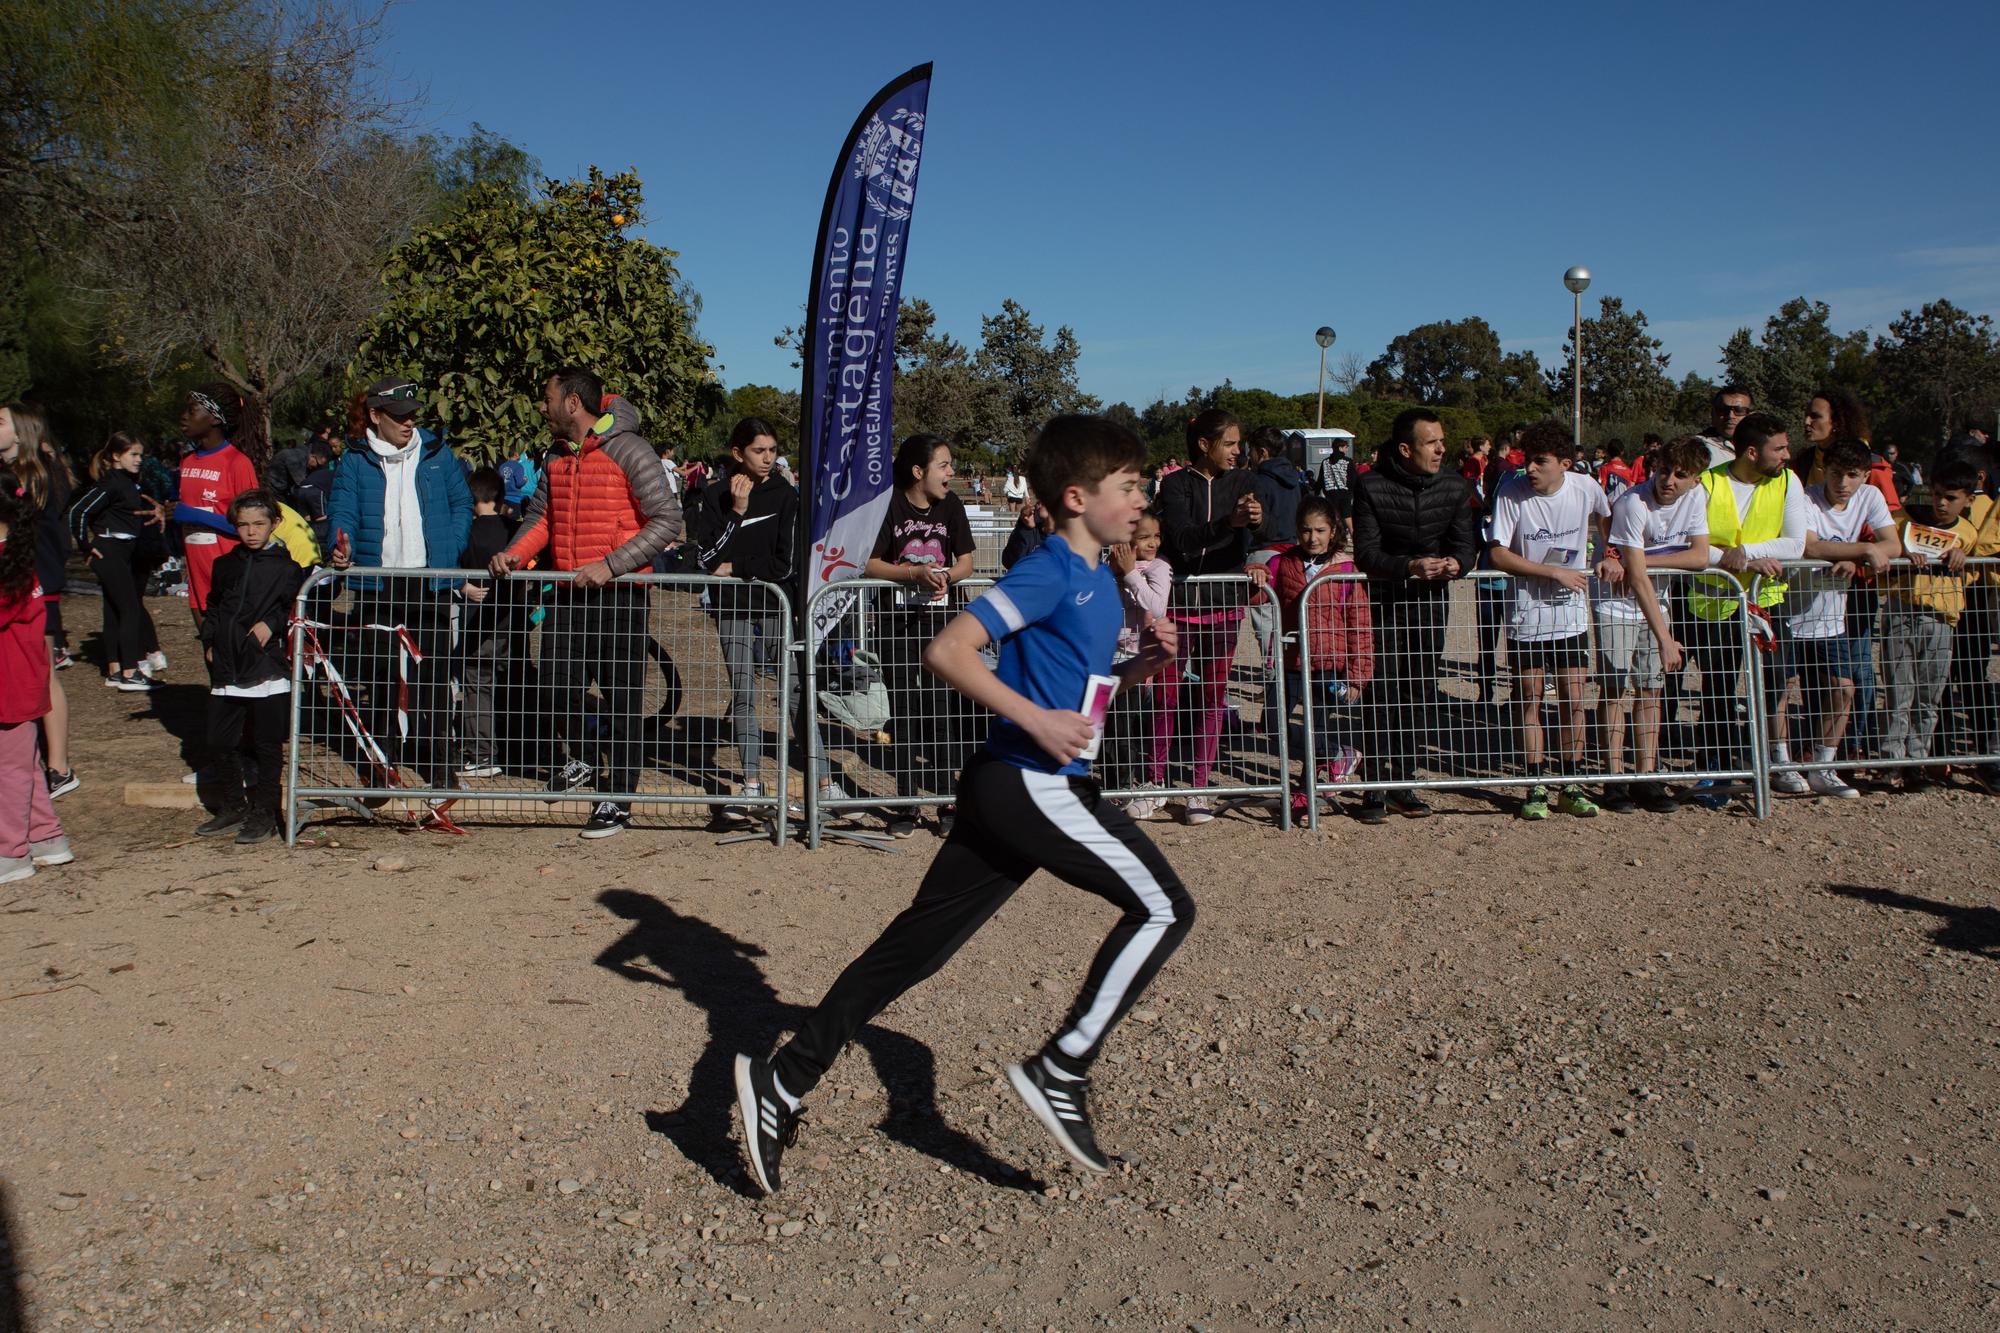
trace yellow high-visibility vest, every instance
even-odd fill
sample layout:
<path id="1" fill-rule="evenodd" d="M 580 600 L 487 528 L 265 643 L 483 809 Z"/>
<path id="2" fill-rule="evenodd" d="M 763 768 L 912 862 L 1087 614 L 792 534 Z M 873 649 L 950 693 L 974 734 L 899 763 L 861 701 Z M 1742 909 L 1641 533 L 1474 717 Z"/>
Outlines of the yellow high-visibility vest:
<path id="1" fill-rule="evenodd" d="M 1739 517 L 1728 464 L 1705 470 L 1699 481 L 1708 494 L 1709 542 L 1715 548 L 1730 548 L 1775 540 L 1782 535 L 1784 513 L 1789 487 L 1796 482 L 1790 468 L 1756 485 L 1747 512 Z M 1754 576 L 1713 570 L 1697 576 L 1688 598 L 1689 609 L 1700 618 L 1713 621 L 1728 619 L 1738 609 L 1738 589 L 1748 589 Z M 1776 606 L 1785 598 L 1787 588 L 1784 582 L 1766 579 L 1760 583 L 1755 603 L 1766 608 Z"/>

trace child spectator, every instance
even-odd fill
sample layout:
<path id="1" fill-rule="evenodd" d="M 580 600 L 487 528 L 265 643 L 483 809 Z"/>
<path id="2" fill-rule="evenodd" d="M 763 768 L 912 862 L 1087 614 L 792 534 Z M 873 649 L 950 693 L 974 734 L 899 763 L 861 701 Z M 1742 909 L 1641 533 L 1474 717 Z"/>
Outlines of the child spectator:
<path id="1" fill-rule="evenodd" d="M 1954 629 L 1964 610 L 1964 564 L 1977 533 L 1965 518 L 1977 480 L 1976 468 L 1960 459 L 1941 466 L 1932 482 L 1933 522 L 1929 525 L 1907 524 L 1902 542 L 1911 568 L 1884 582 L 1884 663 L 1889 682 L 1889 717 L 1882 746 L 1882 758 L 1928 759 L 1938 719 L 1939 704 L 1950 670 Z M 1921 770 L 1911 769 L 1902 784 L 1905 791 L 1920 790 L 1928 782 Z"/>
<path id="2" fill-rule="evenodd" d="M 1807 570 L 1792 588 L 1765 694 L 1773 763 L 1789 765 L 1788 722 L 1783 703 L 1789 679 L 1798 678 L 1803 699 L 1823 701 L 1813 762 L 1831 764 L 1850 720 L 1858 672 L 1856 657 L 1870 646 L 1848 634 L 1847 586 L 1865 568 L 1871 578 L 1882 576 L 1901 549 L 1893 520 L 1880 490 L 1868 484 L 1872 457 L 1866 442 L 1848 438 L 1821 449 L 1822 482 L 1807 489 L 1809 513 L 1805 558 L 1835 562 L 1830 570 Z M 1860 794 L 1829 767 L 1803 774 L 1788 768 L 1771 773 L 1773 791 L 1854 799 Z"/>
<path id="3" fill-rule="evenodd" d="M 764 730 L 757 706 L 759 670 L 783 647 L 787 626 L 769 590 L 747 586 L 750 580 L 783 585 L 792 573 L 799 502 L 798 491 L 775 470 L 778 448 L 775 428 L 758 416 L 738 420 L 729 437 L 730 464 L 690 517 L 690 531 L 702 571 L 743 581 L 745 586 L 715 585 L 709 589 L 709 610 L 715 622 L 731 692 L 730 715 L 742 773 L 740 797 L 761 801 L 767 792 L 763 780 Z M 762 816 L 754 807 L 724 806 L 723 818 L 745 824 Z"/>
<path id="4" fill-rule="evenodd" d="M 1113 664 L 1121 664 L 1138 654 L 1146 628 L 1167 616 L 1172 586 L 1172 568 L 1160 555 L 1162 537 L 1159 516 L 1149 511 L 1141 516 L 1130 544 L 1118 543 L 1106 548 L 1106 557 L 1120 586 L 1125 615 Z M 1125 713 L 1131 719 L 1130 734 L 1135 737 L 1150 737 L 1160 703 L 1155 684 L 1148 682 L 1134 688 L 1130 696 L 1138 702 Z M 1134 798 L 1125 808 L 1133 820 L 1150 820 L 1166 811 L 1165 798 L 1148 795 Z M 1153 784 L 1141 781 L 1138 786 L 1157 791 Z"/>
<path id="5" fill-rule="evenodd" d="M 0 464 L 15 476 L 31 518 L 23 524 L 32 531 L 20 539 L 34 545 L 36 580 L 42 592 L 44 634 L 54 671 L 69 667 L 74 660 L 66 650 L 61 614 L 61 593 L 65 586 L 68 549 L 66 518 L 71 487 L 67 468 L 51 446 L 45 413 L 38 407 L 15 401 L 0 408 Z M 63 796 L 81 786 L 68 760 L 68 710 L 66 694 L 59 678 L 51 677 L 49 684 L 50 703 L 40 723 L 47 766 L 46 779 L 52 799 Z"/>
<path id="6" fill-rule="evenodd" d="M 210 768 L 223 789 L 219 810 L 195 830 L 201 837 L 235 833 L 237 844 L 258 844 L 276 835 L 289 707 L 290 674 L 286 651 L 286 626 L 306 574 L 272 533 L 279 519 L 279 502 L 267 491 L 252 489 L 233 498 L 227 515 L 240 543 L 217 560 L 199 631 L 211 680 L 208 735 Z M 254 784 L 246 786 L 237 753 L 248 725 L 256 771 Z"/>
<path id="7" fill-rule="evenodd" d="M 494 721 L 495 692 L 518 604 L 511 583 L 471 579 L 457 587 L 460 605 L 458 674 L 461 688 L 461 738 L 464 749 L 459 775 L 466 778 L 489 778 L 501 774 Z M 500 512 L 506 486 L 498 471 L 486 466 L 473 472 L 468 479 L 474 514 L 465 547 L 457 563 L 463 568 L 483 570 L 512 541 L 517 525 Z"/>
<path id="8" fill-rule="evenodd" d="M 72 539 L 88 556 L 102 594 L 102 642 L 107 658 L 105 684 L 129 693 L 152 690 L 153 657 L 159 652 L 157 632 L 143 598 L 143 578 L 138 565 L 143 528 L 153 520 L 153 508 L 139 490 L 137 478 L 145 454 L 140 440 L 115 431 L 91 461 L 92 488 L 72 507 L 69 517 Z"/>
<path id="9" fill-rule="evenodd" d="M 899 798 L 917 793 L 917 758 L 928 758 L 925 780 L 937 792 L 950 793 L 956 785 L 962 753 L 971 737 L 959 735 L 968 723 L 952 692 L 921 666 L 922 651 L 948 621 L 951 587 L 972 576 L 975 541 L 963 504 L 950 490 L 954 462 L 949 444 L 939 436 L 918 433 L 904 440 L 893 459 L 897 481 L 864 574 L 906 585 L 896 593 L 896 609 L 881 616 L 881 650 L 892 703 L 897 754 L 893 773 Z M 916 824 L 907 810 L 891 808 L 884 817 L 892 836 L 912 836 Z M 948 805 L 940 819 L 951 817 Z"/>
<path id="10" fill-rule="evenodd" d="M 1609 554 L 1622 566 L 1623 581 L 1597 604 L 1600 688 L 1609 775 L 1623 774 L 1627 716 L 1632 715 L 1635 768 L 1640 775 L 1657 775 L 1663 692 L 1668 676 L 1680 672 L 1685 656 L 1649 572 L 1655 568 L 1700 571 L 1708 567 L 1708 496 L 1698 483 L 1707 466 L 1708 450 L 1700 440 L 1687 435 L 1662 448 L 1650 477 L 1625 491 L 1610 508 Z M 1607 782 L 1604 807 L 1618 810 L 1626 798 L 1652 813 L 1671 813 L 1676 804 L 1662 782 L 1640 781 L 1627 794 Z"/>
<path id="11" fill-rule="evenodd" d="M 1312 594 L 1304 631 L 1300 627 L 1300 598 L 1313 579 L 1324 573 L 1354 573 L 1348 527 L 1327 501 L 1307 498 L 1298 505 L 1298 543 L 1279 554 L 1272 566 L 1272 586 L 1280 608 L 1284 636 L 1293 641 L 1286 660 L 1287 699 L 1301 699 L 1309 710 L 1318 753 L 1317 783 L 1330 784 L 1353 780 L 1362 758 L 1357 748 L 1339 742 L 1332 722 L 1335 707 L 1357 705 L 1374 674 L 1372 615 L 1365 584 L 1359 581 L 1338 581 Z M 1293 818 L 1303 818 L 1308 811 L 1307 792 L 1299 791 L 1293 797 Z M 1303 664 L 1308 653 L 1313 677 L 1312 697 L 1306 697 Z"/>
<path id="12" fill-rule="evenodd" d="M 24 486 L 10 471 L 0 471 L 0 884 L 33 877 L 39 867 L 65 864 L 75 859 L 54 809 L 45 776 L 37 722 L 49 711 L 51 668 L 45 637 L 43 596 L 35 571 L 34 508 L 28 504 Z"/>
<path id="13" fill-rule="evenodd" d="M 1515 576 L 1515 603 L 1509 631 L 1524 764 L 1533 783 L 1520 811 L 1522 819 L 1545 820 L 1551 811 L 1541 721 L 1544 678 L 1555 675 L 1562 720 L 1559 765 L 1574 774 L 1582 767 L 1585 747 L 1584 680 L 1589 661 L 1589 560 L 1593 526 L 1602 538 L 1610 508 L 1597 481 L 1569 467 L 1576 455 L 1569 431 L 1551 419 L 1530 426 L 1521 439 L 1526 472 L 1504 483 L 1497 493 L 1490 546 L 1493 568 Z M 1578 784 L 1570 781 L 1555 798 L 1554 808 L 1579 817 L 1595 817 L 1599 808 Z M 1614 560 L 1599 561 L 1597 576 L 1607 584 L 1619 581 L 1623 573 Z"/>

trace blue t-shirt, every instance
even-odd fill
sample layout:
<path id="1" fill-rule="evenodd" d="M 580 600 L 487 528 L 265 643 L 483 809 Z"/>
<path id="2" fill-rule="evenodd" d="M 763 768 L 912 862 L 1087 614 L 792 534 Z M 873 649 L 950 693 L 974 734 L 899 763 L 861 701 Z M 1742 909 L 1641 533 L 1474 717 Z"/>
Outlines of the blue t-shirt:
<path id="1" fill-rule="evenodd" d="M 1080 711 L 1090 675 L 1110 673 L 1124 612 L 1117 581 L 1103 561 L 1093 568 L 1073 552 L 1062 537 L 1051 534 L 1038 548 L 1018 561 L 999 582 L 967 608 L 1000 646 L 998 679 L 1039 706 L 1051 709 Z M 1017 767 L 1078 776 L 1089 772 L 1089 762 L 1080 758 L 1060 766 L 1015 723 L 996 716 L 985 746 L 990 754 Z"/>

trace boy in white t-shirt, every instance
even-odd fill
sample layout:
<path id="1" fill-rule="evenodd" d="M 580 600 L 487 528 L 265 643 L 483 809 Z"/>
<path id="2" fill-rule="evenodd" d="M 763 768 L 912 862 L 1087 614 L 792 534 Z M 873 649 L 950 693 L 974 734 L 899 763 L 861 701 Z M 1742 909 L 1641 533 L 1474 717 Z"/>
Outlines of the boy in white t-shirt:
<path id="1" fill-rule="evenodd" d="M 1624 492 L 1612 505 L 1609 527 L 1609 553 L 1623 565 L 1623 583 L 1597 603 L 1600 686 L 1608 773 L 1623 773 L 1626 721 L 1632 716 L 1635 769 L 1641 775 L 1657 775 L 1663 689 L 1669 674 L 1681 670 L 1685 655 L 1650 576 L 1653 569 L 1704 571 L 1708 564 L 1708 496 L 1698 483 L 1709 454 L 1701 440 L 1688 435 L 1662 447 L 1650 461 L 1650 479 Z M 1627 799 L 1653 813 L 1671 813 L 1677 803 L 1657 778 L 1636 783 Z M 1616 784 L 1606 784 L 1603 806 L 1616 811 L 1624 802 Z"/>
<path id="2" fill-rule="evenodd" d="M 1588 662 L 1590 555 L 1594 537 L 1602 541 L 1610 508 L 1597 481 L 1570 468 L 1575 454 L 1570 432 L 1552 419 L 1528 427 L 1521 440 L 1526 472 L 1503 483 L 1496 495 L 1490 542 L 1491 567 L 1515 576 L 1515 600 L 1509 631 L 1523 758 L 1532 785 L 1519 813 L 1527 820 L 1547 819 L 1551 808 L 1544 756 L 1541 714 L 1544 678 L 1553 673 L 1560 701 L 1562 767 L 1577 773 L 1584 760 L 1586 721 L 1583 694 Z M 1599 808 L 1574 781 L 1555 798 L 1554 808 L 1579 817 L 1595 817 Z M 1596 573 L 1604 582 L 1617 582 L 1623 575 L 1615 560 L 1599 560 Z"/>
<path id="3" fill-rule="evenodd" d="M 1817 747 L 1811 761 L 1830 765 L 1850 719 L 1855 692 L 1857 654 L 1869 651 L 1867 643 L 1847 635 L 1847 586 L 1864 567 L 1879 578 L 1902 551 L 1896 528 L 1881 492 L 1868 484 L 1872 452 L 1862 440 L 1845 439 L 1826 447 L 1823 457 L 1823 482 L 1806 490 L 1809 515 L 1804 557 L 1834 562 L 1830 570 L 1813 569 L 1790 585 L 1778 639 L 1778 652 L 1767 682 L 1766 706 L 1773 764 L 1790 764 L 1787 715 L 1783 705 L 1789 680 L 1798 678 L 1804 712 L 1819 702 Z M 1806 775 L 1788 768 L 1771 772 L 1771 787 L 1776 792 L 1856 799 L 1859 793 L 1831 768 L 1815 769 Z"/>

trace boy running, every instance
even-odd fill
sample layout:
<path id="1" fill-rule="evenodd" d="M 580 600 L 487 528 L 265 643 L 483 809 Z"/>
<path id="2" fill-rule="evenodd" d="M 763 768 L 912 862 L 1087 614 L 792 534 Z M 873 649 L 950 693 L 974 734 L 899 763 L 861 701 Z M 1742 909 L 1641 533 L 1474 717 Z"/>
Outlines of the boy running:
<path id="1" fill-rule="evenodd" d="M 1080 710 L 1094 674 L 1109 674 L 1124 615 L 1119 587 L 1102 555 L 1106 545 L 1131 541 L 1146 502 L 1142 487 L 1145 448 L 1131 432 L 1098 416 L 1070 415 L 1051 419 L 1029 453 L 1028 482 L 1055 520 L 1048 538 L 939 633 L 925 651 L 924 666 L 995 716 L 985 747 L 959 776 L 957 821 L 910 904 L 841 975 L 796 1035 L 769 1060 L 738 1054 L 735 1075 L 749 1165 L 765 1194 L 780 1188 L 779 1158 L 795 1134 L 801 1104 L 858 1030 L 904 993 L 940 969 L 1038 868 L 1122 908 L 1062 1028 L 1037 1055 L 1007 1068 L 1013 1089 L 1069 1156 L 1092 1172 L 1110 1168 L 1095 1141 L 1086 1108 L 1087 1076 L 1111 1026 L 1126 1013 L 1193 924 L 1195 906 L 1166 860 L 1123 811 L 1104 800 L 1081 755 L 1093 739 L 1092 723 Z M 1120 688 L 1128 688 L 1175 661 L 1174 628 L 1162 619 L 1145 630 L 1138 654 L 1116 669 Z M 998 672 L 985 667 L 979 652 L 994 640 L 1001 643 Z"/>

